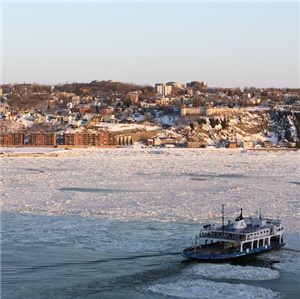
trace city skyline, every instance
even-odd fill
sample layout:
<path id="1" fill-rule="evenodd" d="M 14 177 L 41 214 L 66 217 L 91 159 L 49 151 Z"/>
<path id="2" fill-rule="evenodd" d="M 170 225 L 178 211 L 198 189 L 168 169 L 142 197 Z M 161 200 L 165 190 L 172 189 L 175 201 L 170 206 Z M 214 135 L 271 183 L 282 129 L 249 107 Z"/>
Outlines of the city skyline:
<path id="1" fill-rule="evenodd" d="M 2 1 L 2 73 L 1 84 L 26 82 L 52 85 L 77 82 L 89 82 L 93 80 L 113 80 L 143 85 L 174 81 L 185 83 L 192 81 L 204 81 L 213 87 L 240 87 L 253 86 L 258 88 L 279 87 L 299 88 L 299 2 L 181 2 L 103 2 L 99 1 L 87 2 L 28 2 L 24 1 L 12 2 Z"/>

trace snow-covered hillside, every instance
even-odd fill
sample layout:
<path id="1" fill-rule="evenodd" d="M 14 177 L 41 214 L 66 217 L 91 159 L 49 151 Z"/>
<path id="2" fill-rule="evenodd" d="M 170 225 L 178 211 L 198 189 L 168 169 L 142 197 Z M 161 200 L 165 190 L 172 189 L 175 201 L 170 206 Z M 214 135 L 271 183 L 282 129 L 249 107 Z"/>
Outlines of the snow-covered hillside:
<path id="1" fill-rule="evenodd" d="M 175 138 L 178 143 L 189 141 L 194 141 L 203 142 L 209 145 L 223 145 L 228 142 L 233 142 L 252 141 L 255 143 L 260 143 L 267 140 L 272 141 L 275 145 L 282 140 L 286 140 L 300 145 L 300 113 L 277 109 L 272 110 L 256 109 L 248 110 L 244 109 L 237 112 L 208 117 L 195 115 L 187 115 L 182 117 L 177 114 L 165 115 L 156 118 L 149 122 L 145 123 L 140 117 L 136 119 L 132 116 L 132 123 L 116 123 L 116 124 L 101 122 L 94 126 L 90 126 L 88 121 L 82 120 L 75 122 L 63 123 L 53 119 L 46 121 L 37 121 L 24 116 L 13 121 L 9 120 L 1 121 L 2 132 L 8 133 L 23 132 L 27 133 L 36 132 L 54 132 L 61 133 L 66 132 L 70 133 L 83 132 L 95 132 L 99 131 L 104 132 L 126 132 L 126 134 L 161 129 L 165 129 L 160 137 L 168 137 Z"/>

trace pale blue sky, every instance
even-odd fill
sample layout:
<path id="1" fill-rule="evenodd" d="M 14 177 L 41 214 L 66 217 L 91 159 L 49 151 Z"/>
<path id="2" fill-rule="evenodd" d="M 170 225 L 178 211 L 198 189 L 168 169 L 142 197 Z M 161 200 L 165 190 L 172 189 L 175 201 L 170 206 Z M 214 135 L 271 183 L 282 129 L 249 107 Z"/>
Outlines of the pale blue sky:
<path id="1" fill-rule="evenodd" d="M 28 2 L 24 1 L 14 2 L 2 1 L 2 83 L 22 82 L 46 84 L 55 84 L 69 82 L 89 82 L 93 80 L 106 80 L 113 79 L 119 81 L 153 85 L 157 82 L 177 81 L 184 83 L 196 80 L 206 81 L 209 86 L 238 87 L 252 86 L 259 87 L 300 87 L 299 80 L 299 2 L 170 2 L 68 2 Z"/>

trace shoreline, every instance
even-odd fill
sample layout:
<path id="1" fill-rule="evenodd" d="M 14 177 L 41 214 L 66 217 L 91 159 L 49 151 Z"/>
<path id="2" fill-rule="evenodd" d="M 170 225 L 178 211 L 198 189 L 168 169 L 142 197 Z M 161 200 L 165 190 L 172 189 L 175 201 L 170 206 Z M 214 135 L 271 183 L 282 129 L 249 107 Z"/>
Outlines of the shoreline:
<path id="1" fill-rule="evenodd" d="M 228 151 L 228 153 L 237 152 L 248 152 L 246 151 L 255 152 L 284 152 L 299 151 L 299 148 L 252 148 L 248 149 L 242 148 L 216 148 L 211 146 L 206 148 L 167 148 L 145 147 L 131 147 L 9 147 L 0 147 L 0 158 L 30 157 L 58 157 L 70 154 L 78 154 L 83 153 L 87 151 L 98 151 L 111 149 L 112 151 L 125 150 L 138 150 L 142 151 L 153 150 L 160 150 L 168 152 L 177 151 L 202 151 L 200 152 L 211 151 L 215 152 L 217 151 L 221 151 L 223 152 Z"/>

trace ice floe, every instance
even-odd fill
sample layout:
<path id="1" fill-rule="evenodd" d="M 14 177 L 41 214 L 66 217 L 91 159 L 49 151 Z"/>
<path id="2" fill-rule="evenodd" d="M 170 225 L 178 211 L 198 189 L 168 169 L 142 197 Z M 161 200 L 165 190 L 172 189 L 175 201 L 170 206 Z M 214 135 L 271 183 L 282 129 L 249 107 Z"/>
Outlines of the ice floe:
<path id="1" fill-rule="evenodd" d="M 275 270 L 270 269 L 261 267 L 248 266 L 244 266 L 225 264 L 199 264 L 188 269 L 187 274 L 199 277 L 205 277 L 217 279 L 225 279 L 248 280 L 270 280 L 275 279 L 279 277 L 279 272 Z"/>
<path id="2" fill-rule="evenodd" d="M 158 284 L 148 287 L 146 291 L 160 294 L 166 296 L 173 296 L 179 298 L 195 298 L 212 299 L 210 298 L 219 299 L 227 299 L 238 298 L 251 299 L 255 298 L 266 299 L 273 299 L 280 298 L 280 294 L 271 290 L 258 287 L 251 286 L 243 284 L 234 284 L 234 287 L 232 284 L 220 282 L 214 282 L 200 279 L 196 280 L 190 279 L 192 280 L 181 280 L 175 283 L 163 284 Z"/>

